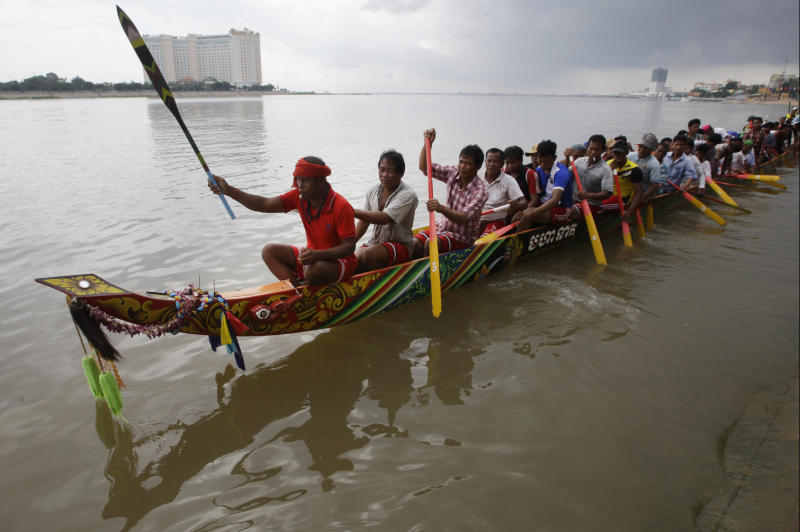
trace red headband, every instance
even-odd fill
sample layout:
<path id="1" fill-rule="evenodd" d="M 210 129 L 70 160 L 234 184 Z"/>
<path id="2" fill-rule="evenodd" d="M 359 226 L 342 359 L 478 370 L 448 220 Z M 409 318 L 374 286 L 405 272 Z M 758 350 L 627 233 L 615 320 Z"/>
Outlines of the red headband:
<path id="1" fill-rule="evenodd" d="M 293 177 L 319 178 L 326 177 L 331 174 L 331 169 L 327 166 L 323 164 L 322 165 L 309 162 L 302 158 L 296 163 L 294 174 L 293 172 Z"/>

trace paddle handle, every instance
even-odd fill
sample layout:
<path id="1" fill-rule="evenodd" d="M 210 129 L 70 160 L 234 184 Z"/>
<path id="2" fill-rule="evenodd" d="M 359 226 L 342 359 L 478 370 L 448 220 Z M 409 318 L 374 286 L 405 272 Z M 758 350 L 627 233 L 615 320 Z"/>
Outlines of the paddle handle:
<path id="1" fill-rule="evenodd" d="M 235 219 L 235 215 L 232 210 L 224 195 L 220 192 L 218 195 L 231 220 Z M 208 179 L 211 183 L 219 189 L 220 188 L 217 182 L 214 178 L 209 169 L 205 169 Z"/>
<path id="2" fill-rule="evenodd" d="M 510 205 L 511 204 L 504 204 L 504 205 L 482 211 L 481 216 L 489 214 L 502 212 L 509 209 Z"/>
<path id="3" fill-rule="evenodd" d="M 433 174 L 432 167 L 431 144 L 430 138 L 426 136 L 425 138 L 426 162 L 428 185 L 428 200 L 433 199 Z M 435 211 L 429 211 L 429 223 L 430 227 L 429 233 L 432 240 L 436 241 Z"/>

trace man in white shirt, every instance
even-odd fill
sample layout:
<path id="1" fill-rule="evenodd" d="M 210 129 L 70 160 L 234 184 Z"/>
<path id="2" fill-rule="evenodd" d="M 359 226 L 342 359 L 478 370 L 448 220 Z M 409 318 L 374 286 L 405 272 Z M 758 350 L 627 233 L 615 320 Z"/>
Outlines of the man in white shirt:
<path id="1" fill-rule="evenodd" d="M 519 211 L 527 207 L 527 202 L 516 180 L 502 170 L 505 163 L 505 153 L 498 148 L 491 148 L 486 153 L 485 170 L 481 175 L 488 194 L 488 198 L 484 206 L 484 210 L 497 209 L 506 205 L 510 205 L 507 209 L 497 212 L 482 215 L 480 219 L 483 234 L 490 233 L 502 227 Z"/>

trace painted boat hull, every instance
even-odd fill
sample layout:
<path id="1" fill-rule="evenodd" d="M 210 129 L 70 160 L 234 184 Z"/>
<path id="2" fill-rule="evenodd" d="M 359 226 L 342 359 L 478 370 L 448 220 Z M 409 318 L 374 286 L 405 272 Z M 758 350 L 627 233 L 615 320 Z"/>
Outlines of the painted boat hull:
<path id="1" fill-rule="evenodd" d="M 258 336 L 294 333 L 343 325 L 403 306 L 430 296 L 430 272 L 427 257 L 414 261 L 357 275 L 347 281 L 329 285 L 294 287 L 289 282 L 281 281 L 267 285 L 221 293 L 231 311 L 248 329 L 239 336 Z M 519 260 L 527 260 L 572 241 L 582 241 L 589 244 L 584 221 L 533 228 L 524 232 L 507 235 L 485 244 L 440 254 L 441 289 L 446 292 L 514 266 Z M 174 300 L 166 295 L 132 292 L 111 283 L 94 274 L 83 274 L 35 279 L 40 283 L 83 301 L 122 321 L 139 325 L 164 324 L 175 318 L 177 310 Z M 215 301 L 183 322 L 178 332 L 217 336 L 220 332 L 220 315 L 224 308 L 220 302 Z M 679 196 L 666 194 L 654 199 L 656 210 L 663 211 L 685 202 Z M 606 232 L 619 226 L 620 219 L 615 213 L 595 217 L 599 231 Z M 257 309 L 270 309 L 268 318 L 259 317 Z"/>

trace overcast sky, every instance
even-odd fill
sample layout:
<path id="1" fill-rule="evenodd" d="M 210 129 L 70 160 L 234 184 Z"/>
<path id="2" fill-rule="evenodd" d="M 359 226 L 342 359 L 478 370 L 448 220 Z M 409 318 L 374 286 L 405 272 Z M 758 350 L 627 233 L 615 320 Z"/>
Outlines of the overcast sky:
<path id="1" fill-rule="evenodd" d="M 674 0 L 666 2 L 615 0 L 305 0 L 288 1 L 266 0 L 125 0 L 121 5 L 143 34 L 217 34 L 246 27 L 261 34 L 263 82 L 289 89 L 338 92 L 387 91 L 409 92 L 606 93 L 641 90 L 649 86 L 651 70 L 661 65 L 669 68 L 667 86 L 686 91 L 697 81 L 718 82 L 731 78 L 747 83 L 765 83 L 774 72 L 798 72 L 799 0 Z M 90 81 L 143 81 L 141 67 L 117 20 L 114 3 L 91 0 L 3 0 L 0 19 L 0 81 L 18 80 L 52 71 L 67 79 L 78 76 Z"/>

